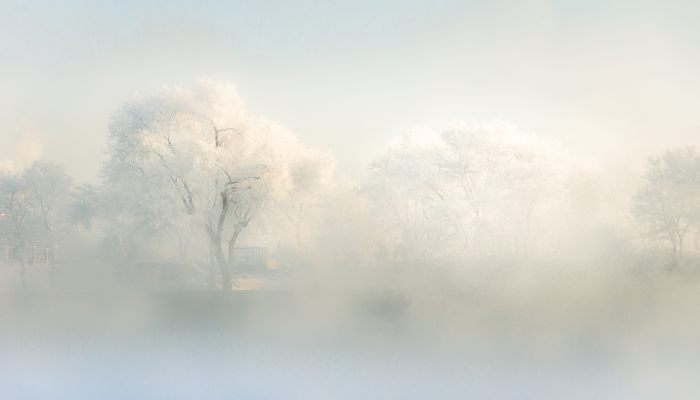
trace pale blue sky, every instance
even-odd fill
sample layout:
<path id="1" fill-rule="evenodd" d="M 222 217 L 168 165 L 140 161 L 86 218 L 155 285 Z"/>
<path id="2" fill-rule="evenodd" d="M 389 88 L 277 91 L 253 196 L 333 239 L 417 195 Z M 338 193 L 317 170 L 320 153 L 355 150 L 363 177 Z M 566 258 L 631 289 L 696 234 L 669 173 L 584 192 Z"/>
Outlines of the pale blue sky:
<path id="1" fill-rule="evenodd" d="M 28 142 L 42 144 L 46 158 L 66 164 L 70 172 L 80 179 L 94 179 L 99 167 L 109 116 L 119 104 L 137 93 L 149 92 L 164 85 L 187 85 L 201 77 L 234 81 L 253 110 L 290 127 L 306 142 L 335 150 L 344 171 L 359 172 L 389 137 L 409 128 L 422 125 L 444 126 L 454 120 L 505 119 L 542 136 L 553 137 L 576 152 L 614 162 L 640 161 L 646 153 L 668 146 L 699 141 L 700 124 L 696 115 L 700 105 L 700 32 L 696 20 L 700 8 L 691 2 L 605 1 L 468 2 L 464 1 L 257 1 L 236 2 L 192 1 L 37 2 L 0 0 L 0 159 L 16 158 L 16 150 Z"/>

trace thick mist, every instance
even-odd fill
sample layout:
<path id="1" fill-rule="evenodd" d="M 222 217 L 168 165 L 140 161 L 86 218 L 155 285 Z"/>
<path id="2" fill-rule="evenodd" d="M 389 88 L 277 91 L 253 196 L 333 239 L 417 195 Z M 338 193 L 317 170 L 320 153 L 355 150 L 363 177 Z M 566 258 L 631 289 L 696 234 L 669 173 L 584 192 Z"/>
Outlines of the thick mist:
<path id="1" fill-rule="evenodd" d="M 696 117 L 696 28 L 688 16 L 697 8 L 689 4 L 470 3 L 290 4 L 68 4 L 62 7 L 30 2 L 10 2 L 0 14 L 0 49 L 6 52 L 0 71 L 0 255 L 0 399 L 188 399 L 527 398 L 695 399 L 700 393 L 695 373 L 700 359 L 696 316 L 700 298 L 700 158 Z"/>

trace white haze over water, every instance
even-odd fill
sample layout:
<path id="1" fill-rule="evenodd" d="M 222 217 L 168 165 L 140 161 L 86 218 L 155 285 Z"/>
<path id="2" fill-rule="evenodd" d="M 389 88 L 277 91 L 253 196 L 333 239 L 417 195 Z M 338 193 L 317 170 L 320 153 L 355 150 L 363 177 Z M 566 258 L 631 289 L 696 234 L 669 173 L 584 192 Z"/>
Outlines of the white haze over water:
<path id="1" fill-rule="evenodd" d="M 691 1 L 497 1 L 215 2 L 50 2 L 6 0 L 0 8 L 0 399 L 219 399 L 465 399 L 693 399 L 698 398 L 700 275 L 700 96 L 700 29 L 695 19 L 700 7 Z M 241 266 L 242 255 L 264 252 L 263 270 Z"/>

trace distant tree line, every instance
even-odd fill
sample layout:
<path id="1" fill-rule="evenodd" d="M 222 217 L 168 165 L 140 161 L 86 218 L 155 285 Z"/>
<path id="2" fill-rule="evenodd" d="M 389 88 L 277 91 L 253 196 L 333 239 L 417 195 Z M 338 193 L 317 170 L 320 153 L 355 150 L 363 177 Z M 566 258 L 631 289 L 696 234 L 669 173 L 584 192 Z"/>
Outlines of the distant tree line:
<path id="1" fill-rule="evenodd" d="M 204 81 L 192 88 L 165 90 L 124 104 L 114 115 L 108 128 L 107 155 L 98 185 L 76 185 L 61 166 L 44 161 L 0 170 L 0 241 L 15 252 L 24 272 L 29 246 L 36 241 L 57 242 L 84 237 L 97 240 L 117 265 L 133 261 L 140 248 L 157 249 L 167 242 L 179 260 L 206 267 L 209 285 L 229 292 L 236 277 L 231 267 L 234 250 L 245 235 L 266 235 L 290 248 L 307 263 L 336 263 L 354 257 L 357 263 L 370 257 L 376 263 L 457 262 L 508 257 L 524 259 L 556 253 L 586 225 L 584 209 L 595 201 L 595 176 L 606 173 L 553 145 L 502 123 L 456 125 L 444 131 L 420 130 L 397 137 L 375 159 L 360 182 L 338 178 L 332 154 L 304 145 L 287 129 L 250 113 L 231 84 Z M 682 147 L 650 158 L 640 188 L 632 200 L 631 213 L 642 228 L 644 242 L 671 250 L 669 266 L 677 269 L 689 253 L 698 254 L 700 235 L 700 157 L 694 147 Z"/>

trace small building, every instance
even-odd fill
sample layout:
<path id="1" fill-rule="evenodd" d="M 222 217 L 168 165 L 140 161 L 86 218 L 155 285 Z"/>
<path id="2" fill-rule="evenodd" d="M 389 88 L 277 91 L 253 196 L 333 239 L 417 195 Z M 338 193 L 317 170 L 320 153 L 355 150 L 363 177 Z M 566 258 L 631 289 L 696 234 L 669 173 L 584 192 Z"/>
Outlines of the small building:
<path id="1" fill-rule="evenodd" d="M 21 266 L 22 260 L 27 265 L 54 265 L 58 263 L 59 259 L 59 246 L 53 243 L 43 242 L 32 242 L 25 246 L 23 254 L 21 246 L 12 245 L 6 242 L 0 242 L 0 265 L 11 266 Z"/>
<path id="2" fill-rule="evenodd" d="M 39 242 L 32 242 L 22 247 L 10 244 L 6 242 L 0 242 L 0 291 L 46 291 L 54 287 L 54 277 L 61 271 L 56 268 L 59 264 L 59 246 L 53 243 Z"/>

